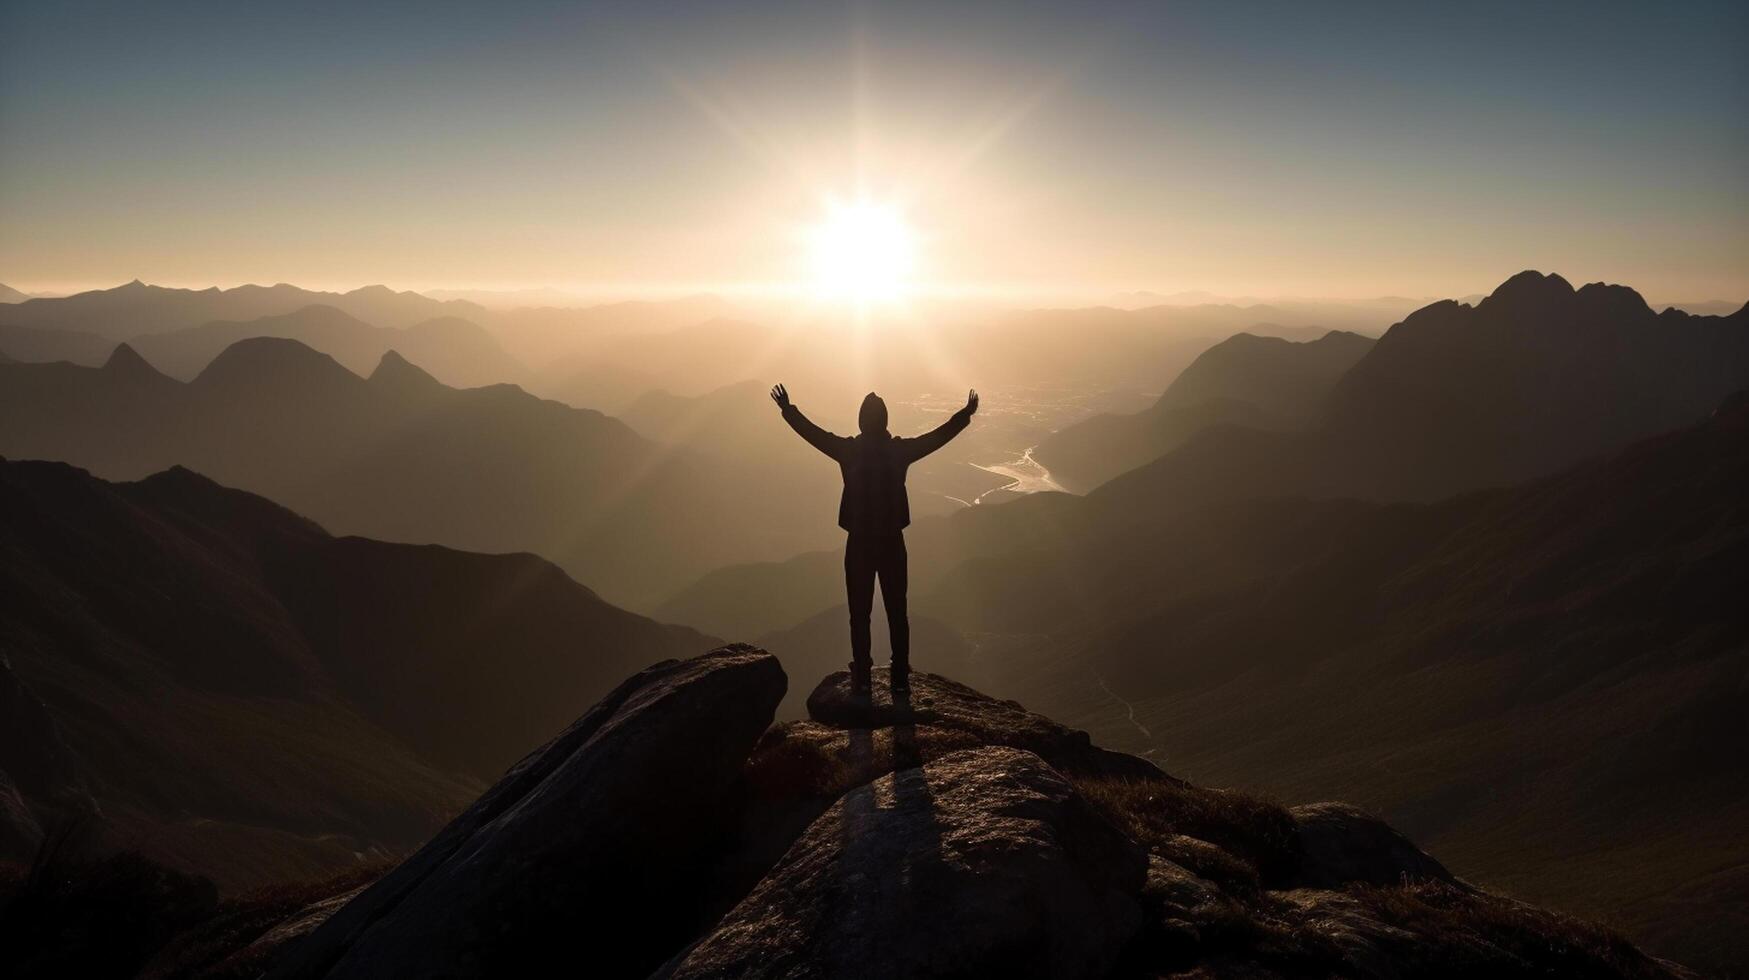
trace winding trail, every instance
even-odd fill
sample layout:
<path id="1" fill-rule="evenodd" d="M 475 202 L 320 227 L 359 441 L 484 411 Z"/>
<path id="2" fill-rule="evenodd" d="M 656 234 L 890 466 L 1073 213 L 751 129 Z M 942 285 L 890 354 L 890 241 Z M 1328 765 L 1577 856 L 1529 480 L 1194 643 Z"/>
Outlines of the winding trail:
<path id="1" fill-rule="evenodd" d="M 1103 676 L 1089 668 L 1102 692 L 1108 697 L 1122 706 L 1126 712 L 1126 720 L 1133 727 L 1146 739 L 1151 743 L 1153 739 L 1151 731 L 1138 721 L 1133 703 L 1115 693 L 1108 685 Z M 1151 758 L 1156 752 L 1158 747 L 1150 747 L 1142 756 Z"/>

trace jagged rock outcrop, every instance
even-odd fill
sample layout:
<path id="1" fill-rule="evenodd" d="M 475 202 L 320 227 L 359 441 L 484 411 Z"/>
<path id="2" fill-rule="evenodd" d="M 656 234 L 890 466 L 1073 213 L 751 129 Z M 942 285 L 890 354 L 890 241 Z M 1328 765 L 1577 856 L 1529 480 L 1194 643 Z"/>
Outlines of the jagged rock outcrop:
<path id="1" fill-rule="evenodd" d="M 634 677 L 545 748 L 531 755 L 425 848 L 298 941 L 339 899 L 301 910 L 254 941 L 290 947 L 276 977 L 395 975 L 476 976 L 580 971 L 591 976 L 677 978 L 1280 976 L 1683 976 L 1603 928 L 1491 895 L 1457 879 L 1389 827 L 1342 803 L 1287 808 L 1239 792 L 1193 787 L 1140 760 L 1091 747 L 1085 735 L 936 675 L 914 674 L 911 699 L 851 697 L 842 674 L 826 678 L 808 699 L 814 718 L 768 727 L 785 682 L 771 655 L 738 645 L 690 661 L 662 663 Z"/>
<path id="2" fill-rule="evenodd" d="M 705 936 L 674 957 L 658 977 L 885 977 L 1020 975 L 1257 976 L 1564 975 L 1663 977 L 1682 975 L 1598 926 L 1487 894 L 1460 881 L 1390 827 L 1345 804 L 1321 803 L 1290 809 L 1243 793 L 1195 787 L 1139 759 L 1091 747 L 1083 734 L 938 676 L 914 673 L 910 702 L 895 704 L 878 670 L 872 698 L 852 697 L 845 674 L 826 677 L 809 698 L 810 720 L 772 727 L 750 760 L 743 833 L 726 864 L 771 868 Z M 929 842 L 928 827 L 947 840 L 979 821 L 976 809 L 1004 805 L 1002 793 L 980 796 L 966 770 L 994 754 L 1026 761 L 1027 779 L 1068 789 L 1054 813 L 1090 814 L 1147 857 L 1089 860 L 1071 847 L 1051 873 L 1121 866 L 1114 909 L 1139 908 L 1139 920 L 1117 910 L 1097 935 L 1114 946 L 1096 953 L 1081 941 L 1074 903 L 1041 925 L 1019 914 L 1004 923 L 1028 933 L 991 941 L 987 882 L 943 873 L 938 864 L 952 850 Z M 1087 899 L 1084 889 L 1059 885 L 1042 898 L 1017 885 L 1028 910 Z M 1033 854 L 1034 836 L 993 830 L 984 843 Z M 1082 828 L 1074 839 L 1105 839 Z"/>
<path id="3" fill-rule="evenodd" d="M 809 827 L 772 872 L 703 940 L 665 975 L 671 978 L 905 976 L 949 975 L 1072 978 L 1104 976 L 1142 922 L 1137 896 L 1146 880 L 1147 862 L 1144 851 L 1095 813 L 1062 776 L 1032 753 L 1001 746 L 954 752 L 919 768 L 905 769 L 850 791 Z"/>
<path id="4" fill-rule="evenodd" d="M 752 648 L 732 645 L 695 659 L 658 663 L 628 680 L 546 746 L 529 755 L 422 849 L 320 926 L 274 976 L 325 977 L 531 975 L 550 963 L 569 960 L 593 975 L 621 976 L 646 972 L 696 928 L 686 908 L 699 863 L 717 841 L 712 822 L 724 810 L 745 760 L 772 717 L 787 683 L 775 657 Z"/>

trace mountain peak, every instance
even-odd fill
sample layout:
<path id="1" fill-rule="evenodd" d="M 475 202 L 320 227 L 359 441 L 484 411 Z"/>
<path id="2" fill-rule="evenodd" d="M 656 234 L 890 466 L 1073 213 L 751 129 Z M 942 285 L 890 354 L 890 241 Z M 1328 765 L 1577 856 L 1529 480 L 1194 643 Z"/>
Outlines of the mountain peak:
<path id="1" fill-rule="evenodd" d="M 383 354 L 367 381 L 376 386 L 391 386 L 405 390 L 428 390 L 444 387 L 427 372 L 407 360 L 395 350 L 391 349 Z"/>
<path id="2" fill-rule="evenodd" d="M 147 476 L 135 485 L 157 489 L 170 489 L 196 491 L 204 493 L 218 491 L 230 492 L 215 481 L 201 473 L 179 464 Z"/>
<path id="3" fill-rule="evenodd" d="M 279 385 L 292 384 L 304 386 L 358 383 L 360 379 L 348 371 L 331 357 L 295 340 L 270 337 L 255 337 L 239 341 L 226 348 L 197 376 L 194 383 L 200 385 L 232 384 L 255 385 L 270 384 Z"/>
<path id="4" fill-rule="evenodd" d="M 1588 284 L 1580 288 L 1575 295 L 1582 309 L 1589 314 L 1607 316 L 1645 316 L 1653 313 L 1650 307 L 1636 290 L 1626 286 L 1598 282 Z"/>
<path id="5" fill-rule="evenodd" d="M 1575 291 L 1569 282 L 1557 274 L 1545 274 L 1532 270 L 1527 270 L 1509 278 L 1481 301 L 1477 308 L 1541 309 L 1571 298 Z"/>
<path id="6" fill-rule="evenodd" d="M 118 343 L 100 370 L 108 374 L 125 377 L 147 377 L 155 378 L 164 377 L 128 343 Z"/>

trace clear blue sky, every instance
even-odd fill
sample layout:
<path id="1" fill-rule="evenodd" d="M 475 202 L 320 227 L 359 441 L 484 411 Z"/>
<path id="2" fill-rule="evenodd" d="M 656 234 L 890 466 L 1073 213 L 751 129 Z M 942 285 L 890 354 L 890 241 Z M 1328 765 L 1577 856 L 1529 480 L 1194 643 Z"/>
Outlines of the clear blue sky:
<path id="1" fill-rule="evenodd" d="M 1749 298 L 1749 3 L 1185 4 L 501 4 L 5 3 L 0 12 L 0 281 L 31 288 L 150 280 L 178 284 L 292 281 L 314 285 L 703 285 L 781 279 L 793 267 L 794 235 L 828 196 L 861 192 L 899 202 L 922 237 L 931 278 L 1021 289 L 1205 289 L 1247 293 L 1448 295 L 1482 290 L 1522 267 L 1632 284 L 1661 299 Z"/>

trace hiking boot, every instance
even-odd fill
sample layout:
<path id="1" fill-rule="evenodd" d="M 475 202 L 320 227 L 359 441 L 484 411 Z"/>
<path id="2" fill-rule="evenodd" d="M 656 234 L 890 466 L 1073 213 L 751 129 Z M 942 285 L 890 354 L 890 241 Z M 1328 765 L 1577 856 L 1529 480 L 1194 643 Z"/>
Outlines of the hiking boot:
<path id="1" fill-rule="evenodd" d="M 849 665 L 850 684 L 852 696 L 867 697 L 871 692 L 871 666 L 854 662 Z"/>

